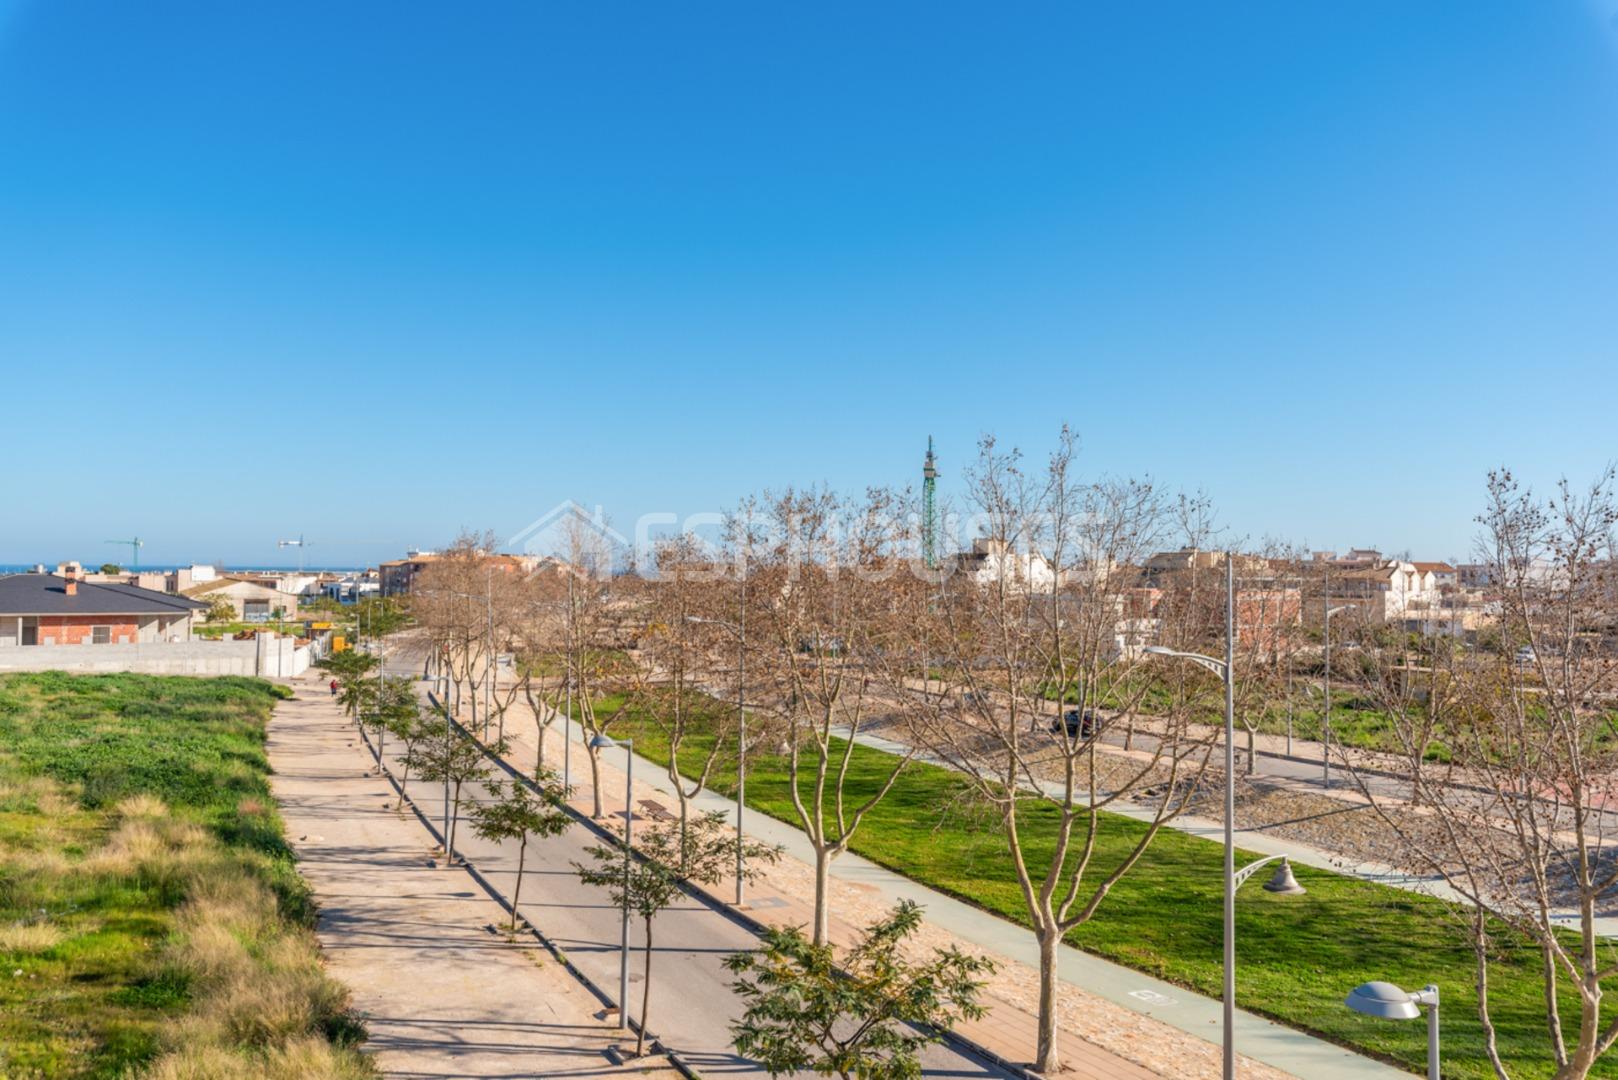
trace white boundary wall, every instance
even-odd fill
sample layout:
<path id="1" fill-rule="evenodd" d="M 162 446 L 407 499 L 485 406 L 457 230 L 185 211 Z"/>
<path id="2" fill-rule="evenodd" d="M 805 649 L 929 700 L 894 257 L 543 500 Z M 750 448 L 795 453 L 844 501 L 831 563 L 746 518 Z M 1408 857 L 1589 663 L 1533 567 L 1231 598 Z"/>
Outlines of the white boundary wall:
<path id="1" fill-rule="evenodd" d="M 125 672 L 186 675 L 236 675 L 289 678 L 303 673 L 325 650 L 324 638 L 298 649 L 293 638 L 262 635 L 251 640 L 193 641 L 170 643 L 79 645 L 0 646 L 0 672 L 12 671 Z"/>

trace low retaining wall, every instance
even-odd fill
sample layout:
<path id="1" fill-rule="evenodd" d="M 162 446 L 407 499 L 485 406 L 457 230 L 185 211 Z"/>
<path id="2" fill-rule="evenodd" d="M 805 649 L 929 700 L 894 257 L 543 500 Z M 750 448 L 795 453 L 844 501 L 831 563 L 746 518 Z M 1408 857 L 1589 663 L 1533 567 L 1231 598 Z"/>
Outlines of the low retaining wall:
<path id="1" fill-rule="evenodd" d="M 268 678 L 289 678 L 302 673 L 326 651 L 324 638 L 299 649 L 291 637 L 277 638 L 265 635 L 249 640 L 194 640 L 186 642 L 129 644 L 10 646 L 0 647 L 0 671 L 133 672 L 147 674 L 262 676 Z"/>

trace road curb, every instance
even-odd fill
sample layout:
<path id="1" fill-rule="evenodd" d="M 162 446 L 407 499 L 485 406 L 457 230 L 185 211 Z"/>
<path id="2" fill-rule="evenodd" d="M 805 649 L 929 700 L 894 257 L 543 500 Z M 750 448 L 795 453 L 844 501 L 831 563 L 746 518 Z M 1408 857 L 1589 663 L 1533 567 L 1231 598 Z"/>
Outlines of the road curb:
<path id="1" fill-rule="evenodd" d="M 1005 1070 L 1020 1080 L 1045 1080 L 1043 1074 L 1037 1073 L 1018 1063 L 1006 1059 L 973 1040 L 950 1029 L 930 1029 L 944 1042 L 997 1068 Z M 686 894 L 758 937 L 762 937 L 771 927 L 710 893 L 700 886 L 682 881 L 681 888 Z M 493 752 L 464 725 L 450 717 L 446 717 L 456 730 L 477 745 L 487 759 L 508 775 L 538 794 L 539 788 L 532 780 Z M 616 845 L 621 845 L 622 841 L 616 834 L 588 816 L 569 806 L 563 806 L 567 813 L 600 837 Z M 581 978 L 606 1002 L 607 997 L 581 974 Z M 676 1065 L 685 1075 L 698 1076 L 681 1062 Z M 639 852 L 631 849 L 631 856 L 639 860 L 644 858 Z M 429 692 L 429 698 L 438 709 L 436 698 Z M 675 1061 L 675 1052 L 668 1051 L 671 1061 Z M 504 906 L 503 898 L 496 898 Z"/>
<path id="2" fill-rule="evenodd" d="M 578 967 L 531 921 L 523 919 L 527 932 L 545 949 L 552 959 L 567 971 L 606 1008 L 622 1011 L 624 1007 Z M 356 722 L 355 727 L 362 741 L 371 752 L 381 774 L 431 836 L 445 849 L 445 860 L 449 858 L 444 836 L 416 800 L 406 793 L 395 776 L 382 763 L 376 746 L 363 726 Z M 515 921 L 522 918 L 512 905 L 463 854 L 459 865 L 490 898 Z M 651 1031 L 646 1030 L 646 1037 L 653 1051 L 664 1055 L 677 1072 L 691 1080 L 702 1080 L 701 1074 Z M 531 788 L 533 784 L 490 753 L 487 748 L 459 723 L 451 718 L 450 722 L 457 731 L 474 742 L 486 756 Z M 627 1023 L 632 1030 L 640 1032 L 640 1026 L 631 1016 Z M 597 826 L 598 833 L 611 836 Z M 458 868 L 446 862 L 446 869 Z M 570 815 L 579 816 L 568 807 Z"/>

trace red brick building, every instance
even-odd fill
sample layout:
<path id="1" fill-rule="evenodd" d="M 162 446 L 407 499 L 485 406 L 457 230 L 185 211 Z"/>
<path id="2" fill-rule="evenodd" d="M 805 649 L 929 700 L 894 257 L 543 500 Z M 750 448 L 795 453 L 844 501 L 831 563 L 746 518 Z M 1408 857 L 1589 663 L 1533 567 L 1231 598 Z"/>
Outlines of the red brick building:
<path id="1" fill-rule="evenodd" d="M 0 646 L 139 644 L 188 640 L 194 614 L 208 606 L 190 599 L 125 584 L 84 582 L 75 576 L 31 573 L 0 576 Z"/>

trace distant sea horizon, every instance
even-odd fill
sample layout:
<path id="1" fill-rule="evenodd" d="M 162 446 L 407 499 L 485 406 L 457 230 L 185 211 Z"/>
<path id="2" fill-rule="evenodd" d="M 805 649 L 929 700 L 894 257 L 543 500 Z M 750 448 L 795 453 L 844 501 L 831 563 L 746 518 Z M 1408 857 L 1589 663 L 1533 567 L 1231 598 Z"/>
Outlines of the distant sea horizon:
<path id="1" fill-rule="evenodd" d="M 289 573 L 299 573 L 299 567 L 268 564 L 242 564 L 215 568 L 224 573 L 266 572 Z M 308 566 L 303 568 L 304 573 L 354 573 L 369 568 L 360 566 Z M 0 576 L 31 572 L 40 563 L 0 564 Z M 169 572 L 177 568 L 172 564 L 159 564 L 151 566 L 144 566 L 141 570 Z M 85 569 L 90 572 L 97 572 L 101 564 L 84 563 Z M 57 562 L 45 562 L 46 571 L 54 571 Z M 129 566 L 124 570 L 133 570 Z"/>

